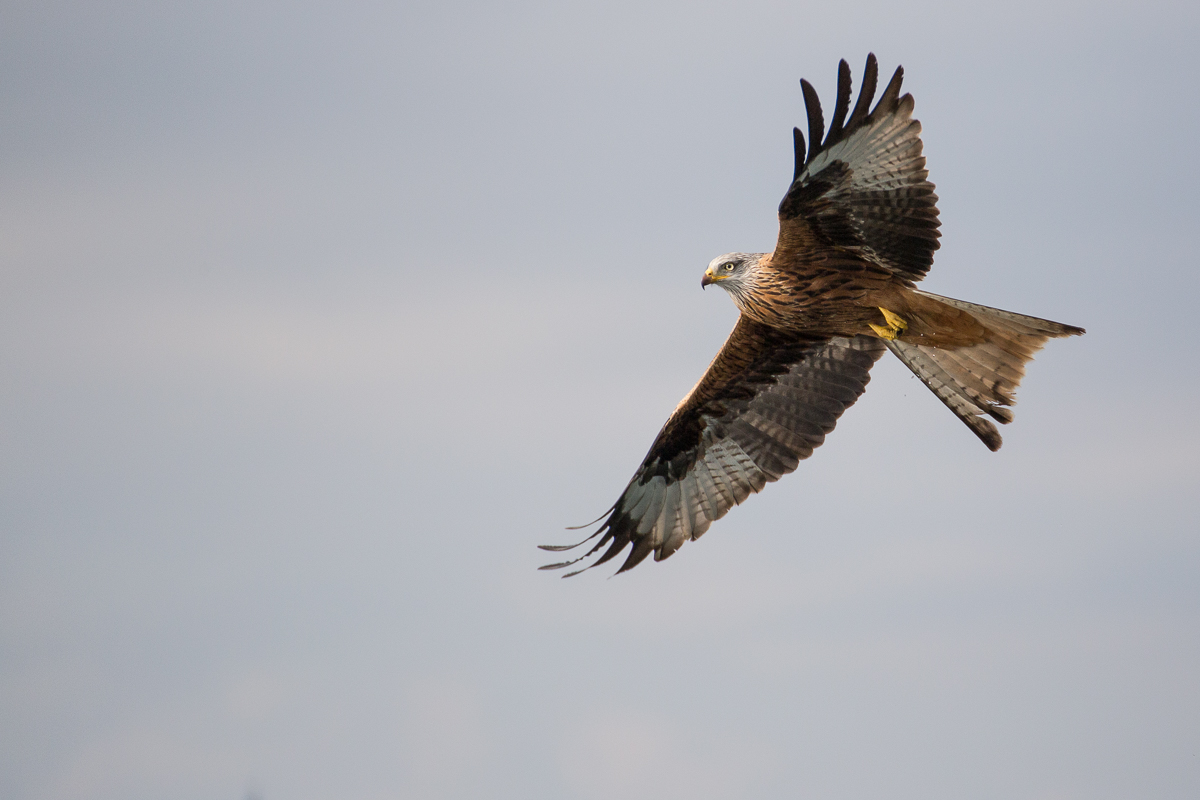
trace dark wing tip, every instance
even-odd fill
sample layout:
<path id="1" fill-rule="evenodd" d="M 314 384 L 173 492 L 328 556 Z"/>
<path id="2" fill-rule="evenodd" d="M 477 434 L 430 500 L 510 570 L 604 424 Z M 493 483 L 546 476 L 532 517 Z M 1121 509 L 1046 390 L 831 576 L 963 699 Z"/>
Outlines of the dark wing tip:
<path id="1" fill-rule="evenodd" d="M 806 147 L 804 137 L 799 128 L 794 128 L 793 130 L 795 161 L 793 183 L 798 180 L 806 160 L 805 156 L 806 152 Z"/>
<path id="2" fill-rule="evenodd" d="M 854 127 L 867 117 L 876 90 L 878 74 L 878 63 L 874 54 L 869 52 L 864 70 L 863 78 L 859 96 L 849 120 L 846 124 L 847 129 Z"/>
<path id="3" fill-rule="evenodd" d="M 587 528 L 599 522 L 617 508 L 615 504 L 606 510 L 598 517 L 594 520 L 585 524 L 577 526 L 569 526 L 564 529 L 568 530 L 579 530 Z"/>
<path id="4" fill-rule="evenodd" d="M 904 71 L 902 66 L 897 66 L 896 70 L 880 98 L 876 107 L 871 116 L 881 113 L 888 113 L 894 110 L 898 104 L 899 100 L 900 89 L 902 84 Z"/>
<path id="5" fill-rule="evenodd" d="M 802 78 L 800 82 L 807 112 L 808 141 L 806 149 L 804 134 L 797 128 L 793 129 L 795 161 L 793 183 L 799 178 L 804 165 L 820 151 L 841 139 L 844 133 L 881 113 L 886 113 L 894 109 L 899 101 L 899 93 L 903 78 L 903 66 L 898 66 L 874 109 L 870 108 L 878 83 L 878 62 L 874 53 L 868 53 L 859 96 L 851 113 L 852 79 L 850 68 L 845 59 L 839 60 L 836 102 L 828 133 L 824 126 L 824 119 L 818 93 L 809 81 Z"/>
<path id="6" fill-rule="evenodd" d="M 649 537 L 643 537 L 635 542 L 626 560 L 616 574 L 620 574 L 629 570 L 635 567 L 639 564 L 655 549 Z"/>
<path id="7" fill-rule="evenodd" d="M 607 522 L 595 532 L 582 541 L 573 545 L 539 545 L 539 549 L 552 552 L 559 552 L 572 549 L 581 545 L 600 534 L 608 531 L 604 537 L 595 545 L 582 555 L 574 559 L 541 566 L 538 570 L 557 570 L 573 565 L 590 557 L 609 543 L 612 534 Z M 564 577 L 577 574 L 611 557 L 611 551 L 598 561 L 586 568 L 570 573 Z"/>
<path id="8" fill-rule="evenodd" d="M 844 123 L 849 110 L 849 103 L 852 92 L 852 82 L 850 68 L 846 59 L 839 60 L 837 93 L 834 114 L 824 145 L 829 146 L 841 138 Z"/>
<path id="9" fill-rule="evenodd" d="M 603 524 L 599 529 L 575 544 L 565 545 L 538 545 L 539 549 L 552 552 L 560 552 L 576 548 L 594 538 L 607 528 Z M 568 528 L 569 531 L 575 528 Z"/>
<path id="10" fill-rule="evenodd" d="M 824 135 L 824 123 L 823 114 L 818 94 L 812 84 L 805 79 L 800 79 L 801 86 L 807 111 L 810 148 L 810 156 L 818 151 Z"/>

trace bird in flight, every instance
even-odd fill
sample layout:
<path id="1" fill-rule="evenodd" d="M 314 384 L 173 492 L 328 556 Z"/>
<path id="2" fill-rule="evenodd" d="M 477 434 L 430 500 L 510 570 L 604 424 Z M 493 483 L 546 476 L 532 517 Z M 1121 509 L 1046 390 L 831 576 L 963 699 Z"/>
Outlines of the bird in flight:
<path id="1" fill-rule="evenodd" d="M 937 197 L 927 172 L 911 94 L 899 94 L 904 70 L 899 66 L 872 110 L 878 72 L 876 57 L 870 53 L 853 111 L 850 68 L 844 59 L 839 64 L 836 103 L 827 132 L 816 90 L 802 79 L 809 138 L 794 128 L 795 171 L 778 210 L 779 233 L 773 253 L 729 253 L 711 260 L 700 283 L 724 288 L 741 312 L 737 324 L 701 379 L 669 417 L 628 485 L 593 534 L 577 545 L 541 547 L 560 552 L 602 537 L 584 556 L 541 569 L 562 569 L 601 553 L 593 563 L 566 576 L 606 562 L 632 546 L 618 573 L 633 568 L 652 553 L 657 561 L 671 556 L 686 540 L 698 538 L 735 505 L 791 471 L 821 445 L 841 414 L 863 394 L 872 365 L 889 349 L 993 452 L 1003 443 L 994 422 L 1008 423 L 1025 365 L 1048 339 L 1085 333 L 1081 328 L 927 293 L 914 286 L 927 274 L 939 243 Z"/>

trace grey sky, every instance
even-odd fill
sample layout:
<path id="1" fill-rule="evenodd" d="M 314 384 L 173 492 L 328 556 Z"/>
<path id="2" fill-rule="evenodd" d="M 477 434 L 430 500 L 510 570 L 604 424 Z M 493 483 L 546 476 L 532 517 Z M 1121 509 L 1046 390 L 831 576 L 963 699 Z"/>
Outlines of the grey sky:
<path id="1" fill-rule="evenodd" d="M 22 800 L 181 798 L 1030 798 L 1194 798 L 1200 791 L 1200 562 L 1195 350 L 1200 11 L 1187 3 L 825 4 L 780 3 L 39 3 L 0 6 L 0 694 L 0 796 Z M 879 363 L 869 390 L 814 457 L 669 559 L 608 581 L 604 567 L 566 582 L 537 571 L 540 543 L 560 543 L 614 500 L 666 416 L 715 354 L 737 315 L 728 298 L 697 286 L 707 260 L 726 251 L 771 249 L 775 207 L 791 174 L 790 128 L 804 119 L 798 79 L 807 76 L 831 105 L 838 58 L 848 58 L 857 81 L 869 49 L 887 73 L 903 63 L 941 203 L 944 240 L 926 289 L 1087 327 L 1085 338 L 1052 342 L 1032 366 L 1001 453 L 991 454 L 892 358 Z"/>

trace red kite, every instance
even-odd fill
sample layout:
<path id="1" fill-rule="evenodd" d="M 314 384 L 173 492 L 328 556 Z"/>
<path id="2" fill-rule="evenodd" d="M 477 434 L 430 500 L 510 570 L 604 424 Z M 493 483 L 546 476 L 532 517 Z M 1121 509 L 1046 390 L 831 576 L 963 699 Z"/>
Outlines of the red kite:
<path id="1" fill-rule="evenodd" d="M 711 261 L 700 283 L 726 289 L 741 313 L 736 326 L 705 373 L 667 420 L 637 471 L 596 532 L 575 546 L 544 546 L 545 550 L 564 551 L 604 534 L 585 556 L 542 569 L 566 568 L 608 547 L 590 567 L 606 562 L 633 544 L 619 572 L 631 569 L 653 552 L 656 561 L 669 557 L 688 539 L 698 538 L 734 505 L 791 471 L 821 445 L 841 414 L 859 398 L 869 381 L 869 370 L 887 349 L 897 356 L 994 452 L 1002 443 L 994 422 L 1008 423 L 1025 365 L 1048 339 L 1081 334 L 1084 329 L 931 294 L 914 287 L 930 269 L 940 233 L 934 186 L 929 181 L 911 94 L 900 95 L 903 71 L 899 66 L 873 110 L 869 109 L 876 87 L 878 62 L 870 54 L 858 100 L 850 112 L 851 81 L 848 63 L 840 61 L 836 104 L 828 133 L 815 89 L 801 80 L 807 113 L 809 148 L 800 129 L 794 129 L 795 172 L 778 210 L 780 229 L 773 253 L 729 253 Z"/>

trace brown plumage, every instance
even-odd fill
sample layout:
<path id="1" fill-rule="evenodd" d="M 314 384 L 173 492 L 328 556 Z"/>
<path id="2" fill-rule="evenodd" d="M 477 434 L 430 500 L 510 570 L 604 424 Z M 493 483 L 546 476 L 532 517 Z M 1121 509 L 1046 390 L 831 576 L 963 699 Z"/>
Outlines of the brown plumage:
<path id="1" fill-rule="evenodd" d="M 769 254 L 732 253 L 712 260 L 701 282 L 726 288 L 741 312 L 738 323 L 702 378 L 669 417 L 628 486 L 589 539 L 602 537 L 583 557 L 542 568 L 563 568 L 604 550 L 591 567 L 603 563 L 633 545 L 619 572 L 628 570 L 653 553 L 657 561 L 672 555 L 686 540 L 698 538 L 733 506 L 793 469 L 819 446 L 844 411 L 864 392 L 871 367 L 887 348 L 897 356 L 994 452 L 1002 443 L 994 422 L 1008 423 L 1025 365 L 1048 339 L 1084 333 L 1084 329 L 922 292 L 915 287 L 931 266 L 939 242 L 937 197 L 928 179 L 911 95 L 900 95 L 903 70 L 898 68 L 872 110 L 878 62 L 869 54 L 860 93 L 852 112 L 850 70 L 844 59 L 839 65 L 837 99 L 828 133 L 815 89 L 801 80 L 807 112 L 809 148 L 800 129 L 794 129 L 796 164 L 792 182 L 779 207 L 780 230 L 775 250 Z M 543 547 L 561 552 L 580 545 Z"/>

